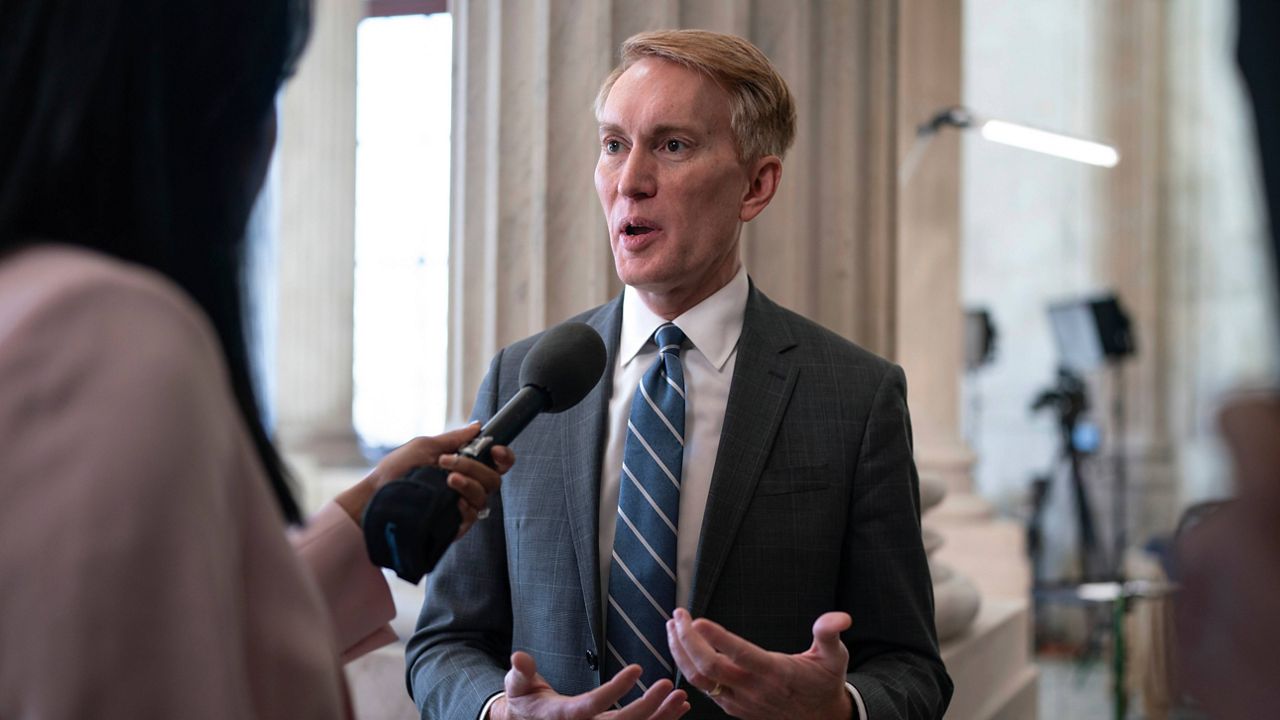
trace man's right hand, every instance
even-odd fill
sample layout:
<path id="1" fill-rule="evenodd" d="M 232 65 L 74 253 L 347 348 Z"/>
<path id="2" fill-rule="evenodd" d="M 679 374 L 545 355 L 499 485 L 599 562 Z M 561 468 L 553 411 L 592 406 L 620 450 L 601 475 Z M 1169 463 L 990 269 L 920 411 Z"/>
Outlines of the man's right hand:
<path id="1" fill-rule="evenodd" d="M 518 651 L 511 656 L 511 669 L 505 677 L 505 696 L 496 701 L 490 709 L 489 720 L 676 720 L 690 710 L 684 690 L 675 690 L 670 680 L 658 680 L 640 698 L 618 710 L 610 710 L 639 679 L 642 670 L 637 664 L 626 667 L 613 678 L 592 691 L 575 696 L 563 696 L 556 692 L 537 671 L 536 664 L 531 655 Z"/>

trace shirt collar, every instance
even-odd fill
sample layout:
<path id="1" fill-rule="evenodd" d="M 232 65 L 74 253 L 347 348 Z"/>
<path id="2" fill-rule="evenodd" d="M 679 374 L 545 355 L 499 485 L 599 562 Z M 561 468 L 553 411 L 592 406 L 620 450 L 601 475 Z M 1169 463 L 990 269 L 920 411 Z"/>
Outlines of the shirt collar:
<path id="1" fill-rule="evenodd" d="M 671 321 L 684 332 L 693 346 L 718 370 L 722 369 L 735 348 L 741 334 L 749 290 L 749 283 L 745 269 L 741 264 L 732 280 L 713 294 Z M 630 286 L 624 288 L 621 332 L 618 357 L 622 366 L 629 364 L 644 347 L 658 327 L 667 321 L 650 310 Z"/>

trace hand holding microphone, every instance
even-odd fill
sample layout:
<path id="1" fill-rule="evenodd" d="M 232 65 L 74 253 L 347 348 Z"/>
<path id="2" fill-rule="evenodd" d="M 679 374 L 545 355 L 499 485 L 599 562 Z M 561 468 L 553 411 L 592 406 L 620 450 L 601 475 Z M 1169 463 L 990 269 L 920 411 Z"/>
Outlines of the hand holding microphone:
<path id="1" fill-rule="evenodd" d="M 400 578 L 416 584 L 435 565 L 453 540 L 461 536 L 476 518 L 474 512 L 485 504 L 478 492 L 491 493 L 498 483 L 480 468 L 506 472 L 514 458 L 505 447 L 542 411 L 561 412 L 579 403 L 598 382 L 604 371 L 606 353 L 603 341 L 591 327 L 582 323 L 564 323 L 545 332 L 527 353 L 520 367 L 520 389 L 456 455 L 430 456 L 434 446 L 415 456 L 408 451 L 385 469 L 388 477 L 404 471 L 404 475 L 380 486 L 364 508 L 362 522 L 369 558 L 377 565 L 394 570 Z M 448 434 L 460 444 L 475 434 L 473 426 Z M 447 436 L 414 440 L 437 441 Z"/>
<path id="2" fill-rule="evenodd" d="M 514 464 L 514 454 L 503 445 L 493 448 L 491 465 L 457 454 L 458 448 L 477 437 L 481 423 L 473 423 L 436 436 L 426 436 L 415 438 L 392 451 L 381 460 L 360 483 L 335 499 L 359 525 L 362 521 L 364 510 L 375 493 L 387 484 L 406 475 L 419 466 L 436 466 L 448 471 L 446 485 L 459 494 L 458 509 L 462 522 L 457 535 L 458 539 L 471 527 L 480 511 L 487 506 L 488 496 L 499 488 L 502 475 Z"/>

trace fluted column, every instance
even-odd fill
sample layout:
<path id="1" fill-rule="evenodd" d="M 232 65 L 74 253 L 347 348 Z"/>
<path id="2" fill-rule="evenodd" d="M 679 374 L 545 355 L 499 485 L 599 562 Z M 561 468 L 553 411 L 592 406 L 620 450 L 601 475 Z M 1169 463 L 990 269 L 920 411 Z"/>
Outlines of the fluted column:
<path id="1" fill-rule="evenodd" d="M 917 462 L 921 473 L 940 476 L 955 495 L 971 493 L 973 456 L 961 437 L 959 385 L 963 367 L 962 312 L 960 285 L 960 133 L 944 131 L 934 137 L 908 181 L 899 185 L 897 220 L 897 359 L 905 368 L 909 384 L 909 402 L 915 431 Z M 961 66 L 962 4 L 903 0 L 900 19 L 897 157 L 905 158 L 915 140 L 916 127 L 941 109 L 962 104 Z"/>
<path id="2" fill-rule="evenodd" d="M 744 233 L 743 252 L 747 267 L 758 285 L 775 299 L 881 354 L 894 355 L 894 253 L 896 12 L 897 0 L 750 3 L 739 0 L 664 0 L 657 2 L 558 0 L 513 3 L 494 0 L 460 0 L 453 5 L 455 32 L 454 162 L 451 242 L 450 421 L 465 418 L 490 356 L 500 347 L 606 300 L 620 289 L 592 179 L 599 143 L 591 107 L 600 84 L 615 63 L 620 42 L 636 32 L 656 28 L 697 27 L 738 34 L 755 42 L 774 60 L 798 97 L 800 122 L 796 145 L 785 160 L 782 186 L 773 203 Z"/>
<path id="3" fill-rule="evenodd" d="M 356 27 L 363 14 L 363 4 L 349 0 L 321 0 L 314 5 L 312 37 L 297 75 L 288 85 L 281 104 L 279 146 L 279 239 L 277 277 L 278 342 L 275 373 L 277 436 L 285 450 L 306 452 L 327 461 L 340 462 L 358 457 L 352 421 L 352 353 L 354 272 L 355 96 Z"/>
<path id="4" fill-rule="evenodd" d="M 508 3 L 491 0 L 461 0 L 453 5 L 455 58 L 453 200 L 451 223 L 450 422 L 466 417 L 489 358 L 499 347 L 606 300 L 611 293 L 612 263 L 592 184 L 597 142 L 590 102 L 611 61 L 609 4 L 560 0 Z"/>
<path id="5" fill-rule="evenodd" d="M 1096 412 L 1112 438 L 1108 455 L 1122 454 L 1128 480 L 1124 528 L 1129 544 L 1142 541 L 1153 532 L 1168 532 L 1174 527 L 1177 496 L 1169 431 L 1170 403 L 1168 341 L 1168 237 L 1161 217 L 1165 151 L 1165 67 L 1166 3 L 1156 0 L 1122 3 L 1109 9 L 1103 33 L 1104 68 L 1108 82 L 1102 85 L 1103 110 L 1109 139 L 1120 148 L 1122 161 L 1106 175 L 1106 190 L 1102 202 L 1105 218 L 1095 271 L 1106 285 L 1113 288 L 1133 321 L 1138 347 L 1136 355 L 1120 364 L 1124 385 L 1118 386 L 1115 368 L 1102 378 L 1102 398 L 1124 402 L 1124 446 L 1116 445 L 1114 407 L 1100 406 Z M 1116 514 L 1114 461 L 1099 469 L 1113 481 L 1105 484 L 1111 490 L 1098 502 L 1101 523 L 1114 538 Z"/>
<path id="6" fill-rule="evenodd" d="M 1240 386 L 1273 384 L 1279 374 L 1271 251 L 1257 159 L 1256 131 L 1234 56 L 1236 4 L 1173 0 L 1161 8 L 1167 19 L 1164 44 L 1163 160 L 1159 227 L 1163 262 L 1161 291 L 1166 300 L 1162 313 L 1160 351 L 1163 359 L 1169 438 L 1176 459 L 1179 507 L 1232 494 L 1232 473 L 1218 434 L 1216 417 L 1225 392 Z M 1135 532 L 1162 519 L 1168 529 L 1177 518 L 1134 516 Z M 1139 336 L 1141 352 L 1157 349 Z M 1280 217 L 1271 224 L 1280 229 Z"/>
<path id="7" fill-rule="evenodd" d="M 748 228 L 743 242 L 746 265 L 761 288 L 776 300 L 882 355 L 895 356 L 895 210 L 897 168 L 894 156 L 897 25 L 898 2 L 879 0 L 871 2 L 760 3 L 754 6 L 749 36 L 774 61 L 796 96 L 799 117 L 796 142 L 784 163 L 782 184 L 771 206 Z"/>

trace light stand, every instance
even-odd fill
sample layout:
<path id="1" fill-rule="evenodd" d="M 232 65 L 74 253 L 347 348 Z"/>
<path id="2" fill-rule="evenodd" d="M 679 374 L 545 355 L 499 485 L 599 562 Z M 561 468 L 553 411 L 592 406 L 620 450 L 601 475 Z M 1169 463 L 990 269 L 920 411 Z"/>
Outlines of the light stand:
<path id="1" fill-rule="evenodd" d="M 1127 476 L 1125 439 L 1125 389 L 1122 362 L 1136 352 L 1136 345 L 1129 318 L 1114 295 L 1051 304 L 1049 312 L 1062 364 L 1081 372 L 1096 368 L 1105 363 L 1113 373 L 1113 444 L 1114 448 L 1113 509 L 1113 548 L 1105 582 L 1089 582 L 1087 569 L 1084 583 L 1056 589 L 1039 589 L 1036 596 L 1044 602 L 1056 599 L 1082 603 L 1089 608 L 1108 602 L 1111 606 L 1113 707 L 1117 720 L 1123 720 L 1127 712 L 1125 619 L 1133 600 L 1164 596 L 1173 591 L 1168 583 L 1149 583 L 1125 581 L 1124 556 L 1127 545 Z"/>
<path id="2" fill-rule="evenodd" d="M 1113 461 L 1114 467 L 1113 496 L 1113 524 L 1114 544 L 1111 573 L 1113 579 L 1122 584 L 1125 580 L 1124 555 L 1127 545 L 1128 512 L 1127 471 L 1125 433 L 1125 412 L 1126 394 L 1125 390 L 1123 360 L 1118 358 L 1109 363 L 1114 379 L 1113 422 Z"/>
<path id="3" fill-rule="evenodd" d="M 1052 408 L 1058 422 L 1061 458 L 1067 462 L 1076 514 L 1078 551 L 1080 556 L 1081 578 L 1082 582 L 1093 582 L 1105 579 L 1107 563 L 1101 554 L 1092 507 L 1084 480 L 1084 455 L 1093 449 L 1083 447 L 1077 437 L 1081 417 L 1089 406 L 1085 383 L 1077 374 L 1067 367 L 1059 368 L 1057 382 L 1053 387 L 1041 392 L 1031 406 L 1033 412 Z"/>
<path id="4" fill-rule="evenodd" d="M 1112 487 L 1113 522 L 1111 556 L 1104 577 L 1086 578 L 1086 580 L 1107 579 L 1124 582 L 1123 557 L 1127 544 L 1127 472 L 1125 452 L 1125 390 L 1122 363 L 1136 352 L 1136 345 L 1129 317 L 1113 294 L 1057 303 L 1050 306 L 1049 313 L 1062 366 L 1082 374 L 1106 365 L 1111 371 L 1114 379 L 1112 408 L 1113 426 L 1112 442 L 1114 475 Z"/>

